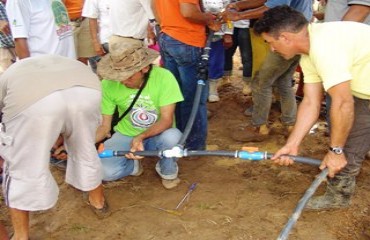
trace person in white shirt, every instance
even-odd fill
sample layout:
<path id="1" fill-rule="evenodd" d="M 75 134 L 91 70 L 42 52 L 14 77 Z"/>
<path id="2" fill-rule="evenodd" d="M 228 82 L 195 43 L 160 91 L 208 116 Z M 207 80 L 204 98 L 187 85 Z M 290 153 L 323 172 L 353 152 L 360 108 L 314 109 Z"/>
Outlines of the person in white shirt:
<path id="1" fill-rule="evenodd" d="M 68 16 L 66 9 L 62 1 L 58 0 L 40 0 L 36 1 L 20 0 L 8 0 L 6 6 L 9 21 L 12 34 L 15 41 L 15 48 L 18 58 L 21 59 L 32 56 L 47 54 L 59 55 L 71 58 L 76 58 L 72 28 Z"/>
<path id="2" fill-rule="evenodd" d="M 90 32 L 93 43 L 94 48 L 98 56 L 103 56 L 108 50 L 108 45 L 109 39 L 112 34 L 111 26 L 110 11 L 110 0 L 85 0 L 84 7 L 83 6 L 82 16 L 89 19 L 90 28 Z"/>

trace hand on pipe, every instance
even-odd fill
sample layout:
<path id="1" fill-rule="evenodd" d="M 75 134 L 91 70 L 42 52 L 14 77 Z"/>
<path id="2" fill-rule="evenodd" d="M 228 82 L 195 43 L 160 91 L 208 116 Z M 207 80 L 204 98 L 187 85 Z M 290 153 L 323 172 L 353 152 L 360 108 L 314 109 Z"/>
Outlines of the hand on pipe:
<path id="1" fill-rule="evenodd" d="M 142 139 L 139 134 L 138 136 L 134 137 L 132 140 L 131 144 L 130 153 L 126 154 L 125 157 L 131 159 L 138 160 L 143 158 L 142 156 L 138 156 L 133 154 L 137 151 L 144 151 L 143 139 Z"/>
<path id="2" fill-rule="evenodd" d="M 332 178 L 339 172 L 347 165 L 347 161 L 345 155 L 343 154 L 335 154 L 334 152 L 330 151 L 325 155 L 325 156 L 319 168 L 322 170 L 326 168 L 328 168 L 329 173 L 328 174 L 329 177 Z"/>
<path id="3" fill-rule="evenodd" d="M 291 146 L 289 145 L 285 145 L 272 156 L 271 160 L 272 160 L 277 164 L 287 166 L 292 165 L 294 162 L 294 160 L 288 156 L 283 156 L 286 155 L 297 155 L 298 153 L 298 147 Z"/>

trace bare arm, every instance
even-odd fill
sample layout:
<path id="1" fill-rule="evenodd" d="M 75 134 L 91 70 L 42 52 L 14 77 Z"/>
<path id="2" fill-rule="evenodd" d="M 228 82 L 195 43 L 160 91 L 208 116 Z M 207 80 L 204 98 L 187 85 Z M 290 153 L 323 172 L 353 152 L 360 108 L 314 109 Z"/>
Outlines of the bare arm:
<path id="1" fill-rule="evenodd" d="M 206 25 L 210 23 L 213 19 L 212 14 L 210 13 L 203 13 L 197 5 L 189 3 L 180 3 L 180 11 L 183 17 L 192 22 L 195 23 Z"/>
<path id="2" fill-rule="evenodd" d="M 240 1 L 235 3 L 229 4 L 227 8 L 235 8 L 235 10 L 240 11 L 257 8 L 263 6 L 266 1 L 267 0 L 243 0 L 245 1 Z"/>
<path id="3" fill-rule="evenodd" d="M 93 18 L 89 18 L 89 23 L 90 33 L 92 40 L 94 48 L 95 51 L 97 55 L 102 56 L 105 54 L 104 50 L 100 42 L 98 35 L 98 23 L 97 19 Z"/>
<path id="4" fill-rule="evenodd" d="M 334 86 L 328 90 L 328 92 L 332 99 L 332 104 L 330 109 L 331 127 L 331 138 L 330 142 L 331 146 L 337 146 L 344 147 L 345 143 L 353 124 L 354 116 L 354 100 L 351 92 L 350 85 L 350 81 L 347 81 Z"/>
<path id="5" fill-rule="evenodd" d="M 5 20 L 0 20 L 0 32 L 5 33 L 3 34 L 8 35 L 10 34 L 10 30 L 9 23 Z"/>
<path id="6" fill-rule="evenodd" d="M 96 143 L 100 142 L 104 139 L 111 136 L 110 135 L 112 120 L 113 116 L 111 115 L 102 115 L 102 124 L 98 127 L 96 135 Z"/>
<path id="7" fill-rule="evenodd" d="M 296 124 L 295 125 L 292 132 L 289 137 L 285 146 L 280 149 L 273 157 L 272 160 L 275 160 L 278 164 L 283 165 L 288 165 L 293 163 L 292 159 L 285 157 L 281 157 L 282 154 L 296 155 L 298 154 L 299 146 L 305 136 L 317 120 L 320 112 L 323 91 L 321 83 L 305 83 L 304 86 L 304 97 L 298 109 Z"/>
<path id="8" fill-rule="evenodd" d="M 197 5 L 189 3 L 180 3 L 180 11 L 183 17 L 190 21 L 191 22 L 206 25 L 211 29 L 214 31 L 218 31 L 221 27 L 221 22 L 217 21 L 215 16 L 213 14 L 209 13 L 203 13 Z"/>
<path id="9" fill-rule="evenodd" d="M 266 11 L 270 9 L 264 5 L 261 6 L 250 10 L 249 10 L 242 12 L 238 12 L 231 10 L 227 10 L 221 14 L 223 20 L 226 21 L 236 21 L 244 19 L 251 19 L 260 18 L 263 14 Z"/>
<path id="10" fill-rule="evenodd" d="M 21 59 L 25 58 L 30 57 L 30 54 L 27 39 L 25 38 L 16 38 L 15 41 L 15 47 L 16 55 L 17 55 L 19 59 Z"/>
<path id="11" fill-rule="evenodd" d="M 139 151 L 144 151 L 143 140 L 155 136 L 172 127 L 175 108 L 176 104 L 169 104 L 171 105 L 164 106 L 160 108 L 160 111 L 161 115 L 159 120 L 144 132 L 133 138 L 130 151 L 132 152 Z M 127 158 L 135 159 L 139 159 L 143 157 L 134 156 L 132 153 L 126 155 Z"/>
<path id="12" fill-rule="evenodd" d="M 328 90 L 328 92 L 332 99 L 332 103 L 330 111 L 331 123 L 331 133 L 330 146 L 335 147 L 344 147 L 346 141 L 353 124 L 354 118 L 354 100 L 351 92 L 350 85 L 350 81 L 347 81 L 334 86 Z M 334 175 L 340 171 L 345 167 L 347 163 L 346 156 L 343 154 L 336 154 L 331 151 L 328 151 L 324 158 L 322 163 L 320 169 L 329 168 L 329 177 L 334 177 Z"/>
<path id="13" fill-rule="evenodd" d="M 342 21 L 349 21 L 364 22 L 370 12 L 370 6 L 360 5 L 351 5 L 345 15 L 343 16 Z"/>
<path id="14" fill-rule="evenodd" d="M 161 114 L 160 119 L 144 132 L 139 135 L 134 138 L 137 138 L 143 140 L 154 136 L 159 134 L 168 129 L 172 127 L 175 108 L 176 104 L 169 104 L 171 105 L 164 106 L 160 108 L 160 112 Z"/>

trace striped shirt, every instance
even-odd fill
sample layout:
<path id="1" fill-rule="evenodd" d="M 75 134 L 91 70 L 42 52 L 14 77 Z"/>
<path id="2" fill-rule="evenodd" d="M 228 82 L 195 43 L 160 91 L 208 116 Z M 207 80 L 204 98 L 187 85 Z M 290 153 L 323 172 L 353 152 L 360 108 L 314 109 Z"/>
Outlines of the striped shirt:
<path id="1" fill-rule="evenodd" d="M 14 43 L 13 38 L 11 34 L 7 35 L 2 32 L 0 32 L 0 47 L 3 48 L 14 48 Z M 8 20 L 4 4 L 1 1 L 0 4 L 0 20 L 7 21 L 8 23 Z"/>

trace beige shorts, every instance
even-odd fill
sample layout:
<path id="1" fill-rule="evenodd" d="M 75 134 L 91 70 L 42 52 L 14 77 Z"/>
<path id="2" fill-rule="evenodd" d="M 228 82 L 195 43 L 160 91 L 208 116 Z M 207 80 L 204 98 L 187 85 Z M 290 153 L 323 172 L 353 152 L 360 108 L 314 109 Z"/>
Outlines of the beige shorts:
<path id="1" fill-rule="evenodd" d="M 35 211 L 48 209 L 54 206 L 58 198 L 59 190 L 49 168 L 50 150 L 60 134 L 63 135 L 68 153 L 68 162 L 66 172 L 66 182 L 83 191 L 91 191 L 101 184 L 102 178 L 101 163 L 95 148 L 95 138 L 96 130 L 100 123 L 101 119 L 100 107 L 101 93 L 94 89 L 76 86 L 71 88 L 54 92 L 38 101 L 9 121 L 5 123 L 6 129 L 6 135 L 13 138 L 12 144 L 4 146 L 0 144 L 0 155 L 5 160 L 3 186 L 5 202 L 9 207 L 27 211 Z"/>
<path id="2" fill-rule="evenodd" d="M 91 35 L 90 36 L 89 21 L 87 17 L 80 22 L 71 22 L 72 26 L 73 26 L 74 40 L 76 50 L 76 54 L 78 58 L 87 58 L 96 56 L 96 53 L 93 46 Z"/>

